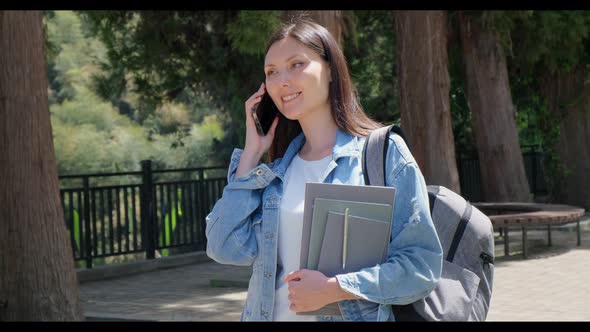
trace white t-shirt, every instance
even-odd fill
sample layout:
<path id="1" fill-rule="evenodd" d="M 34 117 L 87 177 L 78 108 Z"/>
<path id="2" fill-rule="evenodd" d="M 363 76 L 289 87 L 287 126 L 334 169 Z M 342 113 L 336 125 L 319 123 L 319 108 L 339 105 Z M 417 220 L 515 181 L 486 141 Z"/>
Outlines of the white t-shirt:
<path id="1" fill-rule="evenodd" d="M 284 190 L 280 205 L 278 235 L 278 264 L 283 266 L 282 272 L 277 276 L 273 317 L 273 321 L 315 321 L 317 317 L 309 315 L 298 315 L 289 309 L 290 303 L 288 299 L 288 284 L 281 280 L 284 276 L 293 271 L 299 270 L 304 204 L 305 184 L 311 182 L 321 182 L 328 165 L 332 159 L 331 155 L 320 160 L 312 161 L 302 160 L 297 153 L 293 159 L 285 174 Z"/>

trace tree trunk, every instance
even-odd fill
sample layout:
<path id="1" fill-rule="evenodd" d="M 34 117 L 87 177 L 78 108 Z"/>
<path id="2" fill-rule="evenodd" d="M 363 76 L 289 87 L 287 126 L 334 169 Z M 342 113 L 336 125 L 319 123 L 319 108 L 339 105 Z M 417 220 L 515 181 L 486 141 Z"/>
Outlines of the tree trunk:
<path id="1" fill-rule="evenodd" d="M 484 30 L 470 17 L 460 12 L 460 29 L 466 77 L 466 93 L 472 114 L 474 131 L 480 164 L 484 201 L 515 201 L 526 202 L 531 201 L 529 186 L 525 171 L 515 120 L 514 107 L 512 101 L 507 71 L 505 54 L 497 38 L 490 32 Z"/>
<path id="2" fill-rule="evenodd" d="M 83 319 L 78 287 L 70 241 L 67 236 L 59 194 L 59 188 L 48 105 L 46 68 L 43 45 L 42 16 L 39 11 L 0 11 L 0 150 L 2 154 L 0 167 L 0 321 L 58 321 Z"/>
<path id="3" fill-rule="evenodd" d="M 448 70 L 447 41 L 447 13 L 443 11 L 398 11 L 394 13 L 397 40 L 401 121 L 402 127 L 408 135 L 411 150 L 424 175 L 427 184 L 443 185 L 460 194 L 460 186 L 456 162 L 454 140 L 452 129 L 449 98 L 450 82 Z"/>
<path id="4" fill-rule="evenodd" d="M 547 99 L 550 112 L 557 115 L 562 120 L 558 123 L 550 123 L 545 126 L 545 130 L 550 130 L 549 126 L 559 125 L 560 133 L 556 148 L 558 157 L 567 171 L 562 179 L 559 174 L 552 174 L 556 186 L 552 195 L 552 200 L 561 203 L 580 206 L 590 210 L 590 150 L 587 145 L 590 140 L 590 94 L 585 86 L 584 82 L 589 72 L 581 68 L 577 68 L 568 74 L 548 74 L 543 77 L 541 87 L 541 92 Z"/>
<path id="5" fill-rule="evenodd" d="M 341 11 L 335 11 L 324 10 L 320 11 L 283 11 L 283 19 L 288 19 L 293 16 L 302 15 L 306 15 L 317 23 L 325 27 L 332 35 L 335 38 L 339 45 L 343 46 L 343 17 Z"/>
<path id="6" fill-rule="evenodd" d="M 325 10 L 323 11 L 310 11 L 311 18 L 326 28 L 332 35 L 335 38 L 339 45 L 343 46 L 343 19 L 341 11 L 329 11 Z"/>

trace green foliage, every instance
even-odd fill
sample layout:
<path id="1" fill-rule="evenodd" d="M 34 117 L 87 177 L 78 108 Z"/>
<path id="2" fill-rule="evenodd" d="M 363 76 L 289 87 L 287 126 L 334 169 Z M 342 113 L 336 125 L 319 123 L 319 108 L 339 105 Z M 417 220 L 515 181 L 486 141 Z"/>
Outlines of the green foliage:
<path id="1" fill-rule="evenodd" d="M 532 146 L 539 147 L 546 145 L 548 136 L 540 125 L 542 114 L 547 108 L 544 100 L 539 93 L 532 88 L 532 77 L 514 76 L 511 79 L 511 91 L 515 108 L 515 119 L 521 146 L 526 147 Z"/>
<path id="2" fill-rule="evenodd" d="M 515 64 L 522 70 L 521 74 L 528 75 L 536 75 L 538 70 L 553 72 L 559 71 L 568 72 L 577 64 L 588 63 L 589 58 L 588 37 L 590 26 L 590 13 L 583 11 L 532 11 L 524 18 L 520 18 L 512 31 L 512 38 L 514 42 Z"/>
<path id="3" fill-rule="evenodd" d="M 217 115 L 212 115 L 205 118 L 201 124 L 195 124 L 184 134 L 177 133 L 165 135 L 153 134 L 151 145 L 152 149 L 147 157 L 152 160 L 154 169 L 171 168 L 198 167 L 210 166 L 217 162 L 211 161 L 211 157 L 214 144 L 220 141 L 224 136 L 221 123 Z"/>
<path id="4" fill-rule="evenodd" d="M 513 45 L 512 34 L 517 20 L 525 20 L 531 16 L 532 11 L 482 11 L 480 12 L 471 12 L 471 13 L 481 25 L 483 29 L 491 32 L 497 36 L 505 51 L 508 56 L 513 56 Z"/>
<path id="5" fill-rule="evenodd" d="M 57 102 L 60 103 L 69 98 L 73 98 L 81 87 L 89 84 L 93 75 L 98 69 L 97 62 L 105 58 L 104 48 L 98 40 L 90 38 L 85 38 L 82 29 L 79 18 L 73 12 L 67 11 L 55 11 L 51 17 L 45 19 L 47 28 L 47 39 L 52 51 L 48 59 L 48 77 L 52 91 L 53 103 Z"/>
<path id="6" fill-rule="evenodd" d="M 465 154 L 472 157 L 474 157 L 469 154 L 477 150 L 472 128 L 472 114 L 469 108 L 466 95 L 463 86 L 463 82 L 456 76 L 451 76 L 450 99 L 451 120 L 456 152 L 458 154 Z"/>
<path id="7" fill-rule="evenodd" d="M 207 96 L 207 102 L 231 122 L 224 124 L 225 140 L 218 152 L 219 161 L 226 160 L 233 146 L 243 145 L 244 121 L 243 103 L 255 91 L 263 78 L 263 60 L 256 49 L 264 47 L 258 42 L 276 22 L 276 12 L 248 12 L 241 14 L 236 11 L 195 11 L 185 12 L 179 11 L 103 12 L 82 12 L 84 20 L 106 45 L 109 62 L 108 66 L 103 66 L 103 74 L 96 76 L 99 87 L 108 93 L 100 92 L 103 97 L 113 98 L 125 92 L 116 90 L 128 90 L 130 81 L 134 92 L 139 96 L 141 106 L 145 105 L 137 114 L 139 122 L 147 119 L 149 113 L 159 105 L 201 93 Z M 264 27 L 259 36 L 255 36 L 257 27 Z"/>
<path id="8" fill-rule="evenodd" d="M 74 13 L 70 11 L 53 11 L 55 12 L 48 13 L 49 17 L 47 28 L 49 41 L 56 46 L 58 52 L 62 50 L 63 46 L 68 45 L 73 45 L 79 43 L 82 38 L 82 30 L 80 21 Z"/>
<path id="9" fill-rule="evenodd" d="M 205 118 L 207 114 L 217 112 L 208 95 L 200 91 L 192 93 L 184 90 L 177 102 L 166 102 L 155 108 L 143 103 L 144 99 L 132 91 L 125 91 L 111 95 L 105 100 L 95 93 L 95 77 L 105 75 L 102 68 L 110 66 L 108 50 L 101 41 L 93 36 L 92 26 L 73 12 L 66 11 L 46 12 L 45 21 L 48 41 L 57 50 L 52 59 L 48 59 L 48 70 L 50 81 L 50 108 L 59 174 L 129 171 L 139 169 L 140 160 L 157 157 L 157 167 L 164 168 L 191 167 L 208 164 L 212 145 L 223 138 L 219 117 Z M 133 88 L 134 80 L 124 80 L 124 86 Z M 150 119 L 142 124 L 144 113 L 150 114 Z"/>
<path id="10" fill-rule="evenodd" d="M 271 35 L 280 25 L 280 12 L 276 11 L 241 11 L 235 21 L 228 23 L 227 28 L 227 34 L 233 48 L 244 54 L 259 56 L 264 56 L 266 44 Z"/>
<path id="11" fill-rule="evenodd" d="M 80 218 L 77 209 L 73 209 L 73 223 L 74 237 L 74 241 L 73 245 L 74 245 L 76 251 L 79 251 L 81 247 L 80 244 L 81 239 L 80 228 Z M 69 230 L 67 231 L 69 239 L 71 235 L 71 234 Z"/>
<path id="12" fill-rule="evenodd" d="M 116 111 L 112 105 L 101 100 L 86 88 L 81 87 L 72 100 L 66 100 L 60 104 L 55 104 L 51 106 L 51 111 L 54 119 L 62 120 L 62 122 L 73 126 L 85 124 L 91 124 L 99 131 L 104 131 L 109 132 L 120 126 L 131 126 L 131 121 L 127 118 L 122 116 Z"/>
<path id="13" fill-rule="evenodd" d="M 509 71 L 513 98 L 517 109 L 517 116 L 520 120 L 519 127 L 522 142 L 540 144 L 545 154 L 545 171 L 548 190 L 551 195 L 556 194 L 561 182 L 568 173 L 559 157 L 557 150 L 560 134 L 559 130 L 563 115 L 557 110 L 550 109 L 548 105 L 548 96 L 544 96 L 541 91 L 541 84 L 542 78 L 547 79 L 556 75 L 567 74 L 576 68 L 587 68 L 590 60 L 590 14 L 586 11 L 533 11 L 527 16 L 516 20 L 512 33 L 512 38 L 514 42 L 514 57 L 509 60 Z M 566 110 L 574 103 L 588 95 L 588 91 L 581 90 L 577 97 L 563 102 L 562 108 Z"/>
<path id="14" fill-rule="evenodd" d="M 182 199 L 182 192 L 179 188 L 176 193 L 176 204 L 170 205 L 168 213 L 166 213 L 164 221 L 164 232 L 160 234 L 160 243 L 164 246 L 170 245 L 172 242 L 172 234 L 176 234 L 176 230 L 178 222 L 176 217 L 180 217 L 183 223 L 187 222 L 183 220 L 183 213 L 181 205 Z M 161 255 L 164 256 L 169 256 L 169 249 L 163 249 Z"/>
<path id="15" fill-rule="evenodd" d="M 389 11 L 358 11 L 353 14 L 357 17 L 352 20 L 355 24 L 355 33 L 348 33 L 349 38 L 344 43 L 344 53 L 349 62 L 353 82 L 358 92 L 361 103 L 367 114 L 377 120 L 385 123 L 389 123 L 399 119 L 399 104 L 397 92 L 397 81 L 394 68 L 396 62 L 393 17 Z"/>

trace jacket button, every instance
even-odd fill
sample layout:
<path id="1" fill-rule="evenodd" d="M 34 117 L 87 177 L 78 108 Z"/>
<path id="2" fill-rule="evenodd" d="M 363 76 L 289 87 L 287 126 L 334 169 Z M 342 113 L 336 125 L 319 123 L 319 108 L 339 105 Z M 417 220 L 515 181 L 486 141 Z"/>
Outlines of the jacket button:
<path id="1" fill-rule="evenodd" d="M 263 170 L 259 169 L 256 171 L 256 175 L 260 176 L 261 174 L 262 176 Z"/>
<path id="2" fill-rule="evenodd" d="M 270 273 L 265 273 L 264 276 L 268 278 L 272 277 L 272 274 Z"/>
<path id="3" fill-rule="evenodd" d="M 265 234 L 265 238 L 269 239 L 267 238 L 273 238 L 274 236 L 274 234 L 270 233 L 269 234 Z"/>

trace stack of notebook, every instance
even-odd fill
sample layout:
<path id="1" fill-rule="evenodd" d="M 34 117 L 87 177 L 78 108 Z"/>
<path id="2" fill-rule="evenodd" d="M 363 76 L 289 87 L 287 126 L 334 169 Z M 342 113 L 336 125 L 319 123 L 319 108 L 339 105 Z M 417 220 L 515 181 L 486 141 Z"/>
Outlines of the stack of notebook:
<path id="1" fill-rule="evenodd" d="M 358 271 L 365 268 L 374 266 L 385 261 L 390 237 L 395 189 L 391 187 L 345 185 L 341 184 L 307 183 L 305 194 L 304 219 L 300 263 L 301 268 L 317 270 L 330 277 L 339 274 Z M 297 313 L 305 315 L 342 315 L 336 302 L 316 311 Z"/>

